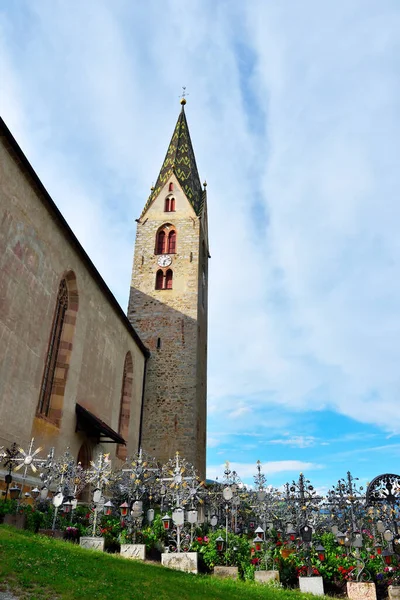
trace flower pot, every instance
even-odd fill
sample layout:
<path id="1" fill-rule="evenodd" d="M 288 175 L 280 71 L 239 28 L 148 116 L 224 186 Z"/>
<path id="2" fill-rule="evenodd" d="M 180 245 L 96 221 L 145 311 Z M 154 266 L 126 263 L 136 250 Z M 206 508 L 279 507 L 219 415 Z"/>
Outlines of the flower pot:
<path id="1" fill-rule="evenodd" d="M 283 558 L 287 558 L 292 554 L 296 551 L 295 550 L 291 548 L 282 548 L 281 551 L 281 555 Z"/>

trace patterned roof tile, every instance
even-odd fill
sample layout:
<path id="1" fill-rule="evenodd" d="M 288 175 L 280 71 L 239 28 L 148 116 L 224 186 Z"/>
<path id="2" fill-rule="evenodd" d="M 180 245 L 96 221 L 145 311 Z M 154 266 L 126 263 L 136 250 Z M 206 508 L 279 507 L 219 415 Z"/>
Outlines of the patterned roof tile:
<path id="1" fill-rule="evenodd" d="M 182 108 L 160 172 L 155 185 L 146 203 L 141 216 L 142 217 L 152 203 L 154 199 L 158 196 L 165 184 L 173 173 L 180 183 L 184 192 L 195 211 L 197 215 L 200 215 L 204 204 L 204 196 L 198 173 L 195 157 L 191 141 L 183 103 Z"/>

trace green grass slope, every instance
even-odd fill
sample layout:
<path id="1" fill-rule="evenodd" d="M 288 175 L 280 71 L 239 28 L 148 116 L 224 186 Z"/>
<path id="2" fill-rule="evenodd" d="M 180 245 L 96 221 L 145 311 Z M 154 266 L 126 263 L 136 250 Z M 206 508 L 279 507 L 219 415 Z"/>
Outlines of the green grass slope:
<path id="1" fill-rule="evenodd" d="M 250 582 L 219 580 L 210 576 L 196 576 L 164 568 L 160 566 L 133 561 L 113 555 L 82 549 L 78 546 L 0 525 L 0 590 L 8 588 L 22 599 L 39 600 L 154 600 L 195 600 L 199 599 L 220 600 L 240 599 L 251 600 L 298 600 L 312 597 L 294 591 L 274 589 Z"/>

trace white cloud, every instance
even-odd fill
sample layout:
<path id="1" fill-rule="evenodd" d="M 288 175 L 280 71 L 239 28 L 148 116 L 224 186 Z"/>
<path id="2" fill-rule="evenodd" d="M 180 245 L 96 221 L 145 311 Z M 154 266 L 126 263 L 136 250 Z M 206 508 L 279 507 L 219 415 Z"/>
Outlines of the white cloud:
<path id="1" fill-rule="evenodd" d="M 284 472 L 289 472 L 297 475 L 301 472 L 319 470 L 325 468 L 321 464 L 296 460 L 283 460 L 281 461 L 274 461 L 264 462 L 262 465 L 263 471 L 267 477 L 273 475 Z M 252 479 L 252 477 L 256 475 L 257 471 L 256 465 L 249 463 L 238 463 L 232 462 L 228 464 L 231 471 L 236 471 L 237 475 L 243 480 Z M 221 464 L 219 465 L 211 465 L 207 467 L 207 478 L 222 481 L 224 476 L 225 464 Z"/>
<path id="2" fill-rule="evenodd" d="M 220 440 L 212 437 L 208 437 L 207 440 L 207 447 L 212 448 L 218 447 L 220 444 L 221 443 Z"/>
<path id="3" fill-rule="evenodd" d="M 287 445 L 291 447 L 306 448 L 311 447 L 316 445 L 317 441 L 313 436 L 294 436 L 292 437 L 279 439 L 269 440 L 269 444 L 282 445 Z"/>
<path id="4" fill-rule="evenodd" d="M 236 419 L 253 412 L 249 406 L 238 405 L 233 411 L 229 412 L 229 418 L 232 419 Z"/>

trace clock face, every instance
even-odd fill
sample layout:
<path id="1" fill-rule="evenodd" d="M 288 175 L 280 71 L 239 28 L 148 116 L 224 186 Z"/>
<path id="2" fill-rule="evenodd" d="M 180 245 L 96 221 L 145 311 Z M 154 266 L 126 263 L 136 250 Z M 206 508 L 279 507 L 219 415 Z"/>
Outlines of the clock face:
<path id="1" fill-rule="evenodd" d="M 167 255 L 163 255 L 159 256 L 157 261 L 159 266 L 162 267 L 167 267 L 172 264 L 172 260 L 171 256 Z"/>

